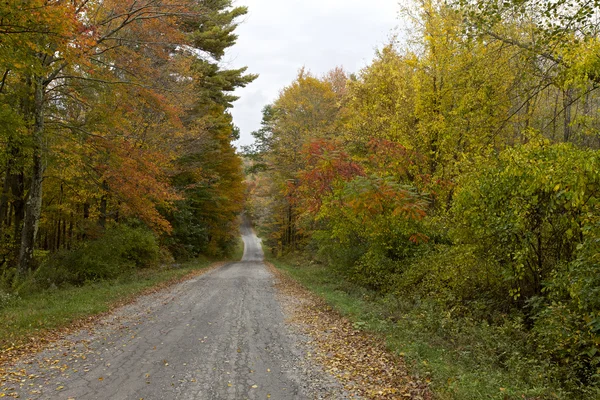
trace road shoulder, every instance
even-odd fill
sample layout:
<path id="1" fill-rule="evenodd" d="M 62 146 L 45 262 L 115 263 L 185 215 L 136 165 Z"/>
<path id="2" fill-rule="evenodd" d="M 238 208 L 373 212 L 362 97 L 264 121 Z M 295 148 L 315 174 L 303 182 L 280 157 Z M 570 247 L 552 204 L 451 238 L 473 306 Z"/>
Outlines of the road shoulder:
<path id="1" fill-rule="evenodd" d="M 0 350 L 0 397 L 11 396 L 14 392 L 9 389 L 22 387 L 25 370 L 16 366 L 31 364 L 37 355 L 47 350 L 51 351 L 79 343 L 88 343 L 90 337 L 99 335 L 109 327 L 119 325 L 123 319 L 130 318 L 131 314 L 136 314 L 136 310 L 146 307 L 156 299 L 163 299 L 170 294 L 172 289 L 180 284 L 192 281 L 225 265 L 230 262 L 215 262 L 206 267 L 193 270 L 185 275 L 160 282 L 137 293 L 117 300 L 111 303 L 108 311 L 78 318 L 67 325 L 59 328 L 41 331 L 32 334 L 21 342 Z"/>
<path id="2" fill-rule="evenodd" d="M 351 398 L 391 399 L 406 398 L 429 400 L 431 396 L 426 384 L 415 377 L 409 375 L 402 358 L 387 351 L 383 340 L 373 335 L 355 329 L 349 321 L 331 308 L 319 297 L 306 289 L 284 272 L 276 268 L 273 264 L 266 262 L 268 268 L 276 278 L 276 288 L 281 302 L 288 317 L 289 324 L 311 339 L 309 344 L 314 350 L 314 354 L 308 353 L 309 357 L 340 381 Z"/>

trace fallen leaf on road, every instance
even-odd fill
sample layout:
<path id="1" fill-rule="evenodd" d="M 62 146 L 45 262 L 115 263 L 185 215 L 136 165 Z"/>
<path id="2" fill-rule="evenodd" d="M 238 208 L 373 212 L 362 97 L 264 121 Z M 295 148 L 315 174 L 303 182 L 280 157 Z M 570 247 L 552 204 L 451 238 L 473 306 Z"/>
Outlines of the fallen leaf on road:
<path id="1" fill-rule="evenodd" d="M 270 263 L 266 263 L 270 270 L 277 278 L 276 288 L 282 296 L 282 302 L 291 317 L 291 322 L 304 333 L 311 337 L 314 354 L 307 353 L 307 356 L 315 360 L 339 380 L 352 395 L 368 399 L 391 399 L 408 398 L 430 400 L 431 396 L 427 383 L 420 379 L 409 375 L 404 364 L 404 359 L 387 351 L 384 340 L 356 328 L 352 323 L 335 311 L 321 298 L 307 290 L 287 275 L 278 270 Z"/>

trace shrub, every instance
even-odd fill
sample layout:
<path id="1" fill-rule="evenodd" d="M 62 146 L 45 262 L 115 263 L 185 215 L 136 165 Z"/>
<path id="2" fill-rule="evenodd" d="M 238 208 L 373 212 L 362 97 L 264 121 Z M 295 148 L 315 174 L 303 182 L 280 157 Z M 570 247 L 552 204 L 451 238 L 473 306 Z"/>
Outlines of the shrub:
<path id="1" fill-rule="evenodd" d="M 578 258 L 560 270 L 555 271 L 552 280 L 548 281 L 544 291 L 546 297 L 532 300 L 531 305 L 535 312 L 534 339 L 539 353 L 555 361 L 561 367 L 562 378 L 573 387 L 600 386 L 600 245 L 598 237 L 586 241 L 580 248 Z"/>
<path id="2" fill-rule="evenodd" d="M 497 164 L 484 167 L 476 174 L 467 178 L 459 189 L 452 210 L 455 217 L 454 235 L 458 243 L 473 244 L 480 258 L 490 260 L 500 267 L 503 279 L 511 284 L 505 300 L 515 299 L 523 304 L 526 299 L 541 294 L 544 283 L 561 264 L 571 262 L 576 256 L 576 250 L 600 215 L 598 211 L 600 196 L 600 161 L 595 151 L 579 149 L 569 144 L 531 143 L 527 145 L 509 149 L 501 153 Z"/>
<path id="3" fill-rule="evenodd" d="M 135 228 L 123 225 L 118 225 L 107 230 L 104 236 L 96 240 L 84 243 L 74 250 L 60 252 L 48 260 L 34 275 L 36 282 L 58 285 L 66 283 L 80 284 L 86 281 L 91 281 L 114 278 L 121 274 L 134 269 L 147 267 L 157 262 L 160 257 L 160 250 L 154 234 L 149 230 L 142 228 Z"/>
<path id="4" fill-rule="evenodd" d="M 503 281 L 497 266 L 488 260 L 483 260 L 477 256 L 473 245 L 452 245 L 437 243 L 431 243 L 422 246 L 422 250 L 413 258 L 406 263 L 403 274 L 397 277 L 394 283 L 395 293 L 403 297 L 420 299 L 428 298 L 456 311 L 468 307 L 470 315 L 492 322 L 495 318 L 496 314 L 509 311 L 497 299 L 502 297 L 508 290 L 507 285 L 502 285 Z"/>
<path id="5" fill-rule="evenodd" d="M 597 151 L 583 149 L 567 144 L 530 143 L 524 146 L 508 149 L 501 154 L 497 164 L 488 166 L 466 180 L 459 190 L 452 210 L 456 221 L 453 232 L 458 243 L 471 245 L 477 258 L 499 269 L 492 287 L 481 287 L 482 291 L 496 295 L 495 303 L 520 307 L 527 315 L 526 326 L 532 330 L 531 343 L 540 359 L 547 360 L 555 366 L 550 373 L 573 391 L 589 390 L 593 392 L 600 382 L 600 211 L 600 159 Z"/>

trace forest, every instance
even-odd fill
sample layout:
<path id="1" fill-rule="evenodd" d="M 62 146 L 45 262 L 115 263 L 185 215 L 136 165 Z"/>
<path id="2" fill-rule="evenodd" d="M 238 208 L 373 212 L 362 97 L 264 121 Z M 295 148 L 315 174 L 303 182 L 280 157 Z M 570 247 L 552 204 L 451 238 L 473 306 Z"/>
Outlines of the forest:
<path id="1" fill-rule="evenodd" d="M 237 42 L 236 27 L 248 10 L 228 0 L 8 0 L 0 3 L 0 311 L 29 310 L 28 294 L 51 293 L 39 301 L 43 309 L 61 289 L 89 287 L 152 266 L 171 265 L 201 256 L 225 257 L 238 247 L 239 216 L 244 211 L 253 220 L 270 258 L 295 263 L 297 270 L 314 280 L 323 275 L 336 284 L 336 296 L 355 295 L 370 320 L 354 322 L 356 326 L 396 327 L 389 343 L 399 343 L 398 353 L 420 338 L 453 361 L 435 370 L 433 357 L 421 357 L 416 350 L 406 354 L 439 398 L 560 399 L 600 399 L 600 0 L 417 0 L 401 5 L 406 28 L 389 42 L 363 70 L 351 73 L 338 66 L 321 77 L 304 68 L 263 111 L 262 125 L 241 157 L 231 143 L 240 136 L 230 114 L 236 91 L 258 77 L 222 62 L 227 50 Z M 45 329 L 54 316 L 42 321 L 36 316 L 22 323 L 26 330 L 0 335 L 1 347 Z M 464 374 L 449 372 L 449 364 L 466 365 Z"/>
<path id="2" fill-rule="evenodd" d="M 302 260 L 297 265 L 320 265 L 344 291 L 361 293 L 360 302 L 376 301 L 383 305 L 378 311 L 380 320 L 415 327 L 455 353 L 472 357 L 471 371 L 486 371 L 489 365 L 511 374 L 510 387 L 499 384 L 494 395 L 479 392 L 471 397 L 451 395 L 461 377 L 431 383 L 443 398 L 548 398 L 581 399 L 600 398 L 600 40 L 599 1 L 461 0 L 420 0 L 404 7 L 401 15 L 410 21 L 406 37 L 398 34 L 360 73 L 347 73 L 341 66 L 320 77 L 303 68 L 273 103 L 264 108 L 261 129 L 253 133 L 256 143 L 245 148 L 249 178 L 249 210 L 273 258 Z M 480 381 L 493 382 L 491 374 Z"/>
<path id="3" fill-rule="evenodd" d="M 192 258 L 200 254 L 223 255 L 237 242 L 237 218 L 243 205 L 244 189 L 241 161 L 231 143 L 239 134 L 228 111 L 236 99 L 232 92 L 256 79 L 244 69 L 226 69 L 220 62 L 227 49 L 235 43 L 237 22 L 248 10 L 244 7 L 233 7 L 230 0 L 191 1 L 161 0 L 75 0 L 71 1 L 11 0 L 0 3 L 0 282 L 3 300 L 25 283 L 31 287 L 40 288 L 112 278 L 128 270 L 170 260 Z"/>

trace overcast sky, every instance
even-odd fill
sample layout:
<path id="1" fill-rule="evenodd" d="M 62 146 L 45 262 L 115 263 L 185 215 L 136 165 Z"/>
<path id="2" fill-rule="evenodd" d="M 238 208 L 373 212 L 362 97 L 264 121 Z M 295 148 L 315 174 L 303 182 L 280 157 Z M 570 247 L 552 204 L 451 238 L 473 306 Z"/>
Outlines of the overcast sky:
<path id="1" fill-rule="evenodd" d="M 337 66 L 342 66 L 349 72 L 357 72 L 374 58 L 376 49 L 387 43 L 398 25 L 399 0 L 236 0 L 235 5 L 247 5 L 250 11 L 236 31 L 239 36 L 237 44 L 229 50 L 225 60 L 228 69 L 248 65 L 250 73 L 256 73 L 261 76 L 247 87 L 236 92 L 240 99 L 235 103 L 232 111 L 234 122 L 241 130 L 241 138 L 237 146 L 249 144 L 254 140 L 250 133 L 260 127 L 262 108 L 276 99 L 280 90 L 294 80 L 299 69 L 304 66 L 318 77 Z"/>

